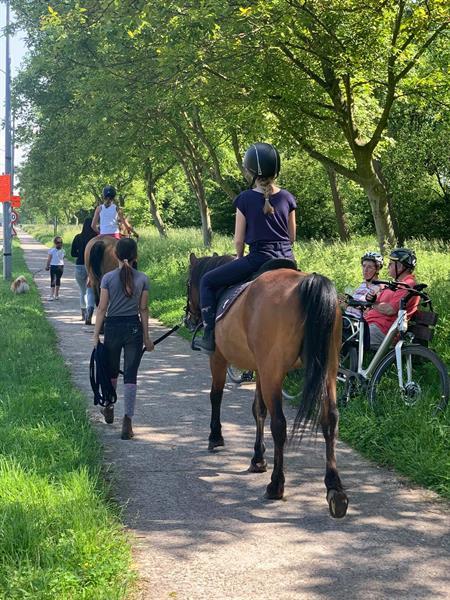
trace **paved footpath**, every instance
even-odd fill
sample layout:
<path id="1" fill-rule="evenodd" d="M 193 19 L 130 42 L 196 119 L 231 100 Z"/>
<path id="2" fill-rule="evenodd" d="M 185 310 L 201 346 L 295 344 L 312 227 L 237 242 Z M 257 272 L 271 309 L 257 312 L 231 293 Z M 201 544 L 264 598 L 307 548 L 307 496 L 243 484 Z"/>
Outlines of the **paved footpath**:
<path id="1" fill-rule="evenodd" d="M 134 441 L 120 441 L 121 401 L 118 406 L 119 417 L 114 425 L 103 424 L 93 408 L 90 412 L 110 463 L 117 500 L 124 508 L 124 521 L 133 539 L 135 563 L 142 579 L 136 598 L 152 600 L 175 598 L 179 600 L 256 600 L 270 598 L 281 600 L 352 599 L 431 599 L 450 598 L 450 564 L 449 507 L 429 492 L 411 487 L 389 471 L 375 466 L 341 443 L 337 454 L 342 478 L 351 499 L 347 518 L 337 521 L 329 517 L 324 486 L 324 445 L 321 438 L 304 441 L 300 450 L 287 452 L 286 500 L 277 503 L 262 500 L 270 474 L 248 474 L 247 469 L 252 453 L 255 430 L 251 413 L 252 389 L 227 385 L 223 405 L 223 430 L 226 446 L 220 453 L 207 453 L 209 426 L 209 369 L 205 356 L 191 352 L 187 342 L 174 334 L 150 354 L 146 354 L 140 371 Z M 47 317 L 57 331 L 61 349 L 75 381 L 91 401 L 88 376 L 92 329 L 80 323 L 77 287 L 72 263 L 66 262 L 59 303 L 48 301 L 48 273 L 43 270 L 47 249 L 24 233 L 20 236 L 28 265 L 42 294 Z M 154 339 L 165 330 L 152 319 L 152 335 Z M 272 464 L 272 447 L 269 428 L 267 456 Z"/>

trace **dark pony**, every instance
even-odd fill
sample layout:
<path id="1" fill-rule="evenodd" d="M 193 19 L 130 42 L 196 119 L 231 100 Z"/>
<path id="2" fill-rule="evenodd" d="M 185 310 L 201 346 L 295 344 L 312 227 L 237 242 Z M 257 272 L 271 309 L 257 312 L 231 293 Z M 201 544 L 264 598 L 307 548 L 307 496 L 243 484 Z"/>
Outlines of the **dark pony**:
<path id="1" fill-rule="evenodd" d="M 252 412 L 256 423 L 256 438 L 249 471 L 257 473 L 268 470 L 265 458 L 264 433 L 265 419 L 268 411 L 271 418 L 271 430 L 274 442 L 274 464 L 270 482 L 266 490 L 266 498 L 281 499 L 284 493 L 284 448 L 287 436 L 286 422 L 282 407 L 282 383 L 288 371 L 303 364 L 305 372 L 303 396 L 294 422 L 293 433 L 302 432 L 308 423 L 321 426 L 326 444 L 326 465 L 325 482 L 330 513 L 334 517 L 342 517 L 346 514 L 348 503 L 336 466 L 335 445 L 338 427 L 338 413 L 336 401 L 336 380 L 341 340 L 341 315 L 334 286 L 330 280 L 318 274 L 308 274 L 284 268 L 264 273 L 252 281 L 231 307 L 223 318 L 216 323 L 216 349 L 210 358 L 212 381 L 210 396 L 212 412 L 209 445 L 210 452 L 224 445 L 220 418 L 221 404 L 228 362 L 242 369 L 256 370 L 256 389 Z M 191 253 L 188 286 L 188 321 L 194 326 L 200 322 L 199 284 L 202 274 L 234 258 L 229 256 L 198 258 Z"/>

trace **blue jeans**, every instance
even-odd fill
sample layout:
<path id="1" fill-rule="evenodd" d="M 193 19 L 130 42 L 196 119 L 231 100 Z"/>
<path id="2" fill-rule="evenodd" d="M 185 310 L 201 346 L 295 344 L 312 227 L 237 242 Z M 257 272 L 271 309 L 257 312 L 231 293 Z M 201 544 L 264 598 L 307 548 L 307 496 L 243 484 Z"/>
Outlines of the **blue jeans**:
<path id="1" fill-rule="evenodd" d="M 220 289 L 246 280 L 259 270 L 267 261 L 276 258 L 285 258 L 294 260 L 291 244 L 288 242 L 281 242 L 273 243 L 259 242 L 250 246 L 250 254 L 218 267 L 204 274 L 200 283 L 200 301 L 202 318 L 205 328 L 214 329 L 217 303 L 217 293 Z"/>
<path id="2" fill-rule="evenodd" d="M 92 288 L 87 286 L 87 282 L 88 276 L 87 271 L 85 265 L 75 265 L 75 278 L 79 287 L 80 291 L 80 308 L 84 309 L 86 308 L 94 308 L 95 302 L 94 292 Z"/>

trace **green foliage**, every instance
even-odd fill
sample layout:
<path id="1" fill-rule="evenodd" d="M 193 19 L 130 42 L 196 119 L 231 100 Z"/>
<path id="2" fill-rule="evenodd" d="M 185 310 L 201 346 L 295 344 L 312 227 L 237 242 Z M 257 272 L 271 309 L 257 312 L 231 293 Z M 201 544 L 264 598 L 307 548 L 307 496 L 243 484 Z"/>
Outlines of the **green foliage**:
<path id="1" fill-rule="evenodd" d="M 13 600 L 59 598 L 103 600 L 125 598 L 133 577 L 130 552 L 119 521 L 117 508 L 108 497 L 108 491 L 101 473 L 102 450 L 87 419 L 85 400 L 73 386 L 70 375 L 57 348 L 55 333 L 45 318 L 39 296 L 34 284 L 27 295 L 12 295 L 7 281 L 0 283 L 0 325 L 3 333 L 0 351 L 0 545 L 0 597 Z M 14 247 L 14 276 L 25 273 L 31 282 L 19 249 Z"/>
<path id="2" fill-rule="evenodd" d="M 259 0 L 243 7 L 211 1 L 194 4 L 158 0 L 137 7 L 126 0 L 103 6 L 89 1 L 82 6 L 57 0 L 49 6 L 35 1 L 16 0 L 14 7 L 21 26 L 26 30 L 32 49 L 23 72 L 17 77 L 15 91 L 22 121 L 19 136 L 31 149 L 20 176 L 27 204 L 46 215 L 69 219 L 87 206 L 86 194 L 97 194 L 106 181 L 113 182 L 125 196 L 137 188 L 143 190 L 143 178 L 157 189 L 155 204 L 169 225 L 196 225 L 200 219 L 191 208 L 202 209 L 204 228 L 210 202 L 214 227 L 219 231 L 230 229 L 225 195 L 231 198 L 241 184 L 239 161 L 244 147 L 258 139 L 274 140 L 287 156 L 302 166 L 307 155 L 363 188 L 370 198 L 372 217 L 355 186 L 341 182 L 351 230 L 366 233 L 376 223 L 379 240 L 386 236 L 387 218 L 383 207 L 384 189 L 375 176 L 371 159 L 382 153 L 384 170 L 392 181 L 394 204 L 400 211 L 405 199 L 411 208 L 418 209 L 407 186 L 402 184 L 404 151 L 392 152 L 392 139 L 406 139 L 410 130 L 393 111 L 394 101 L 426 114 L 433 99 L 432 120 L 448 109 L 446 14 L 443 0 L 398 2 L 314 1 L 306 3 Z M 323 174 L 308 179 L 302 169 L 283 178 L 288 188 L 304 198 L 301 207 L 302 235 L 316 237 L 336 236 L 330 194 Z M 435 183 L 423 176 L 419 187 L 421 216 L 430 215 L 428 235 L 446 236 L 446 208 L 433 199 Z M 438 175 L 443 182 L 448 156 L 436 136 L 432 136 L 430 149 Z M 146 224 L 148 202 L 131 202 L 134 221 Z"/>

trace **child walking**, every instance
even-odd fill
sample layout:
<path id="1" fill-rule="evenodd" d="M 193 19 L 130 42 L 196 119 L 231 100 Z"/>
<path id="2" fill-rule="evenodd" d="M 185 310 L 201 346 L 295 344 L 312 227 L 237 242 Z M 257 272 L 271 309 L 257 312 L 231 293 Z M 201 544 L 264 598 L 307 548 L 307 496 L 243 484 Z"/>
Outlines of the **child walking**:
<path id="1" fill-rule="evenodd" d="M 53 239 L 54 247 L 49 249 L 48 254 L 46 267 L 45 268 L 50 271 L 51 287 L 51 294 L 49 300 L 51 301 L 59 299 L 60 284 L 64 269 L 64 262 L 65 252 L 63 248 L 63 241 L 61 237 L 57 236 Z"/>
<path id="2" fill-rule="evenodd" d="M 134 415 L 137 389 L 137 373 L 141 360 L 143 345 L 150 352 L 154 347 L 149 335 L 148 326 L 148 294 L 149 284 L 147 275 L 132 268 L 133 262 L 137 260 L 137 244 L 133 239 L 124 238 L 118 241 L 115 252 L 119 262 L 119 267 L 103 276 L 101 283 L 101 289 L 93 340 L 94 346 L 98 345 L 101 328 L 104 321 L 104 344 L 107 356 L 109 374 L 113 386 L 116 387 L 119 373 L 121 352 L 124 351 L 124 397 L 125 413 L 123 418 L 121 439 L 127 440 L 133 437 L 132 420 Z M 106 423 L 114 423 L 114 405 L 112 404 L 101 410 Z"/>

